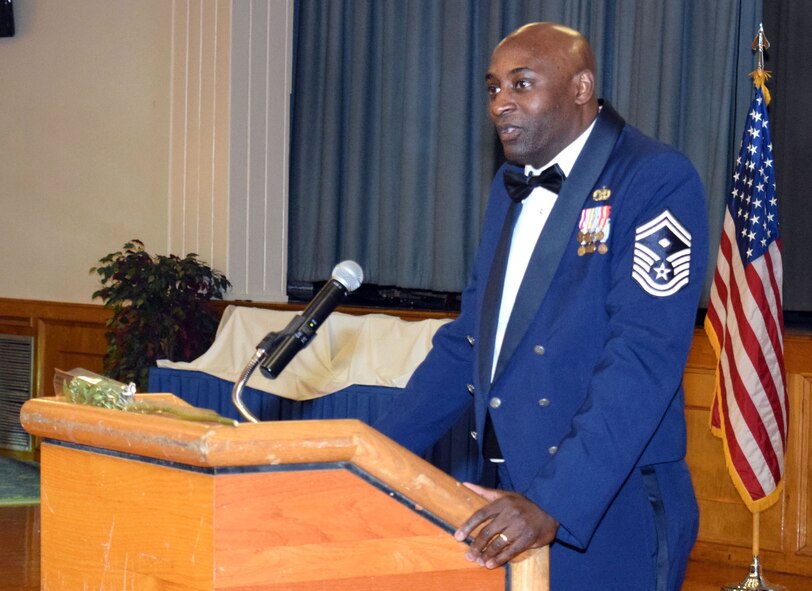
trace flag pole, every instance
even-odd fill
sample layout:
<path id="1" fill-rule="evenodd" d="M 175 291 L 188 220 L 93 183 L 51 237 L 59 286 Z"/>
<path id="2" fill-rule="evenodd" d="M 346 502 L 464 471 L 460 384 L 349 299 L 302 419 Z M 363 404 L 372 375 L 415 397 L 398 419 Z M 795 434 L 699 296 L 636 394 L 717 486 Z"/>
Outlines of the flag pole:
<path id="1" fill-rule="evenodd" d="M 747 576 L 741 583 L 722 587 L 722 591 L 779 591 L 769 585 L 763 577 L 761 573 L 761 566 L 759 560 L 759 542 L 760 512 L 756 511 L 753 514 L 753 538 L 752 542 L 753 560 L 750 566 L 750 571 Z"/>
<path id="2" fill-rule="evenodd" d="M 753 512 L 753 529 L 752 552 L 754 557 L 758 557 L 760 548 L 759 546 L 760 534 L 760 512 L 756 511 L 757 512 Z"/>
<path id="3" fill-rule="evenodd" d="M 761 575 L 761 566 L 759 561 L 760 545 L 760 509 L 751 508 L 752 512 L 752 550 L 753 560 L 751 564 L 749 573 L 741 583 L 722 587 L 722 591 L 778 591 L 778 589 L 773 589 Z M 769 43 L 764 32 L 763 25 L 761 23 L 751 48 L 757 53 L 757 68 L 752 74 L 755 86 L 761 89 L 764 97 L 765 106 L 769 104 L 770 98 L 765 82 L 769 77 L 769 73 L 764 69 L 764 51 L 769 48 Z"/>

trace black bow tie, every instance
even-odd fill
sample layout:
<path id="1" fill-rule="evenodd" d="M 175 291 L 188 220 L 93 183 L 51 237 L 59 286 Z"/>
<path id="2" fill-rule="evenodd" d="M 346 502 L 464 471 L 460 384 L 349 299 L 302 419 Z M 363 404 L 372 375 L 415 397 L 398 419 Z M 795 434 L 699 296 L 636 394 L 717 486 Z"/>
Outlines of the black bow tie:
<path id="1" fill-rule="evenodd" d="M 515 202 L 520 202 L 526 198 L 536 187 L 543 187 L 554 193 L 558 194 L 562 184 L 566 177 L 557 163 L 542 171 L 539 175 L 533 176 L 529 176 L 513 171 L 507 169 L 504 173 L 504 181 L 506 189 L 511 199 Z"/>

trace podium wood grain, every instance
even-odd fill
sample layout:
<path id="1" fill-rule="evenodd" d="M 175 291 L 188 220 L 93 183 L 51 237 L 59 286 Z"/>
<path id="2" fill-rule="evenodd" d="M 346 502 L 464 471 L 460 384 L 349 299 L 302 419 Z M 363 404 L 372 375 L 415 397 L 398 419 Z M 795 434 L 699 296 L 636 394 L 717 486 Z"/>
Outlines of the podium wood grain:
<path id="1" fill-rule="evenodd" d="M 338 589 L 444 590 L 460 586 L 480 590 L 547 589 L 547 549 L 527 553 L 507 569 L 486 570 L 464 559 L 464 546 L 454 540 L 450 532 L 485 502 L 456 481 L 357 420 L 344 420 L 246 424 L 235 427 L 184 422 L 163 416 L 148 416 L 72 405 L 53 399 L 27 401 L 22 414 L 24 428 L 46 439 L 42 446 L 42 580 L 44 589 L 200 590 L 227 589 L 232 591 Z"/>

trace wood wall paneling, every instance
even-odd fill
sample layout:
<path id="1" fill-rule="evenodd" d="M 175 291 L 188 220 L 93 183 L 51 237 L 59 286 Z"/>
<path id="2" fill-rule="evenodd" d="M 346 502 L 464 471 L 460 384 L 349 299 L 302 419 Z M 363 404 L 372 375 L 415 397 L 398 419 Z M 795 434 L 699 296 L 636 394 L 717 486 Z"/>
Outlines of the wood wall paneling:
<path id="1" fill-rule="evenodd" d="M 713 370 L 688 368 L 685 375 L 686 401 L 686 419 L 688 424 L 689 440 L 687 459 L 693 476 L 701 514 L 699 540 L 732 545 L 749 551 L 752 546 L 751 527 L 753 516 L 743 504 L 727 473 L 721 440 L 710 433 L 709 420 L 715 374 Z M 761 515 L 761 547 L 765 550 L 783 551 L 781 529 L 784 519 L 786 495 L 779 502 Z"/>
<path id="2" fill-rule="evenodd" d="M 34 391 L 36 396 L 53 395 L 53 383 L 54 368 L 66 370 L 80 367 L 97 372 L 101 371 L 103 357 L 106 351 L 105 326 L 109 313 L 103 306 L 0 298 L 0 333 L 34 337 L 35 345 Z"/>
<path id="3" fill-rule="evenodd" d="M 752 560 L 752 514 L 747 510 L 731 482 L 725 463 L 722 442 L 709 432 L 709 417 L 715 379 L 714 356 L 705 333 L 697 330 L 685 375 L 686 403 L 686 416 L 688 427 L 688 446 L 687 459 L 693 477 L 700 509 L 700 526 L 698 539 L 692 555 L 694 559 L 742 565 L 743 570 Z M 792 333 L 785 336 L 785 352 L 790 419 L 783 492 L 778 502 L 760 515 L 759 555 L 764 569 L 808 576 L 812 575 L 812 547 L 807 532 L 812 531 L 812 517 L 809 506 L 810 488 L 809 476 L 812 466 L 810 451 L 812 436 L 812 340 L 809 335 Z"/>
<path id="4" fill-rule="evenodd" d="M 11 314 L 0 316 L 0 333 L 21 336 L 34 336 L 34 329 L 33 320 L 30 316 L 22 315 L 19 316 Z"/>
<path id="5" fill-rule="evenodd" d="M 78 323 L 67 320 L 38 319 L 37 337 L 39 345 L 38 351 L 41 361 L 38 365 L 44 370 L 39 377 L 36 390 L 38 396 L 53 395 L 52 383 L 55 368 L 66 371 L 77 368 L 81 368 L 98 373 L 103 372 L 103 361 L 107 345 L 105 335 L 106 329 L 104 325 L 83 322 Z"/>
<path id="6" fill-rule="evenodd" d="M 812 373 L 796 374 L 790 376 L 791 389 L 800 395 L 800 403 L 795 405 L 797 417 L 792 421 L 796 433 L 790 435 L 798 441 L 800 461 L 792 465 L 797 467 L 798 494 L 797 533 L 797 554 L 812 561 L 812 541 L 810 537 L 812 533 L 812 511 L 810 511 L 810 493 L 812 486 L 810 479 L 812 472 Z"/>

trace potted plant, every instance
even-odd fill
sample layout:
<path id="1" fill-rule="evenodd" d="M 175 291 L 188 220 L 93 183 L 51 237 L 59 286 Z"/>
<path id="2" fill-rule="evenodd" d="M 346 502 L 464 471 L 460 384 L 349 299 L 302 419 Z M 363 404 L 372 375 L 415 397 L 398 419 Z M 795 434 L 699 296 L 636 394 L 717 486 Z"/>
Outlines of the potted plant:
<path id="1" fill-rule="evenodd" d="M 190 361 L 204 352 L 212 343 L 218 322 L 218 315 L 209 302 L 214 299 L 221 299 L 231 285 L 225 276 L 198 259 L 198 255 L 192 252 L 181 258 L 175 255 L 150 255 L 140 240 L 131 240 L 123 245 L 122 249 L 104 256 L 89 272 L 99 274 L 102 288 L 93 293 L 92 298 L 101 298 L 105 306 L 111 309 L 112 315 L 107 324 L 109 330 L 106 334 L 108 346 L 104 362 L 104 371 L 109 377 L 125 383 L 134 382 L 140 391 L 146 391 L 149 369 L 157 359 L 170 359 L 176 361 Z"/>

